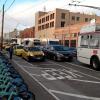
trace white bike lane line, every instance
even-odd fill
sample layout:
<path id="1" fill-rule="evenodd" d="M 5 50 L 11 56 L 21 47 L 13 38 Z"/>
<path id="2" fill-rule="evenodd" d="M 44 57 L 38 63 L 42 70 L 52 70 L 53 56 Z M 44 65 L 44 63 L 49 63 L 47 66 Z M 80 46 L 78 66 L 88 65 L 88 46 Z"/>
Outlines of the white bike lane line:
<path id="1" fill-rule="evenodd" d="M 100 100 L 100 98 L 87 96 L 83 95 L 76 94 L 63 92 L 62 91 L 58 91 L 49 89 L 50 92 L 62 95 L 71 96 L 69 97 L 74 97 L 82 99 L 93 100 Z"/>

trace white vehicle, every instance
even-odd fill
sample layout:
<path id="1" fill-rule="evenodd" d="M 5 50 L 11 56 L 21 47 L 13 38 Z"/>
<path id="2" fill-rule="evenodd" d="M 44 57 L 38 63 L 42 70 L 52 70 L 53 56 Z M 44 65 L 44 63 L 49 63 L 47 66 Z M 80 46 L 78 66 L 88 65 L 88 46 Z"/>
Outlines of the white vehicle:
<path id="1" fill-rule="evenodd" d="M 36 38 L 26 38 L 24 39 L 23 40 L 22 45 L 25 46 L 32 47 L 33 46 L 37 46 L 41 45 L 41 43 L 40 39 Z"/>
<path id="2" fill-rule="evenodd" d="M 78 61 L 82 62 L 83 63 L 88 64 L 93 68 L 97 70 L 100 69 L 100 25 L 90 25 L 86 26 L 81 28 L 83 29 L 81 29 L 78 41 L 77 56 Z"/>
<path id="3" fill-rule="evenodd" d="M 41 45 L 45 45 L 43 46 L 48 45 L 59 45 L 59 39 L 42 39 L 41 41 Z"/>
<path id="4" fill-rule="evenodd" d="M 10 43 L 13 44 L 17 44 L 21 45 L 22 39 L 20 38 L 11 38 L 11 39 Z"/>

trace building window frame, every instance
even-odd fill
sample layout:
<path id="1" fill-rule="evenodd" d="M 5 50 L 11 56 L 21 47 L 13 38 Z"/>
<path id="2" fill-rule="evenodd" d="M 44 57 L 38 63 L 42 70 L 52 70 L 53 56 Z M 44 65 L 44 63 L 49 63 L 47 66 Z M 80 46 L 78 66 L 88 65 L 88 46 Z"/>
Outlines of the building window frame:
<path id="1" fill-rule="evenodd" d="M 61 27 L 65 27 L 65 21 L 61 21 Z"/>
<path id="2" fill-rule="evenodd" d="M 80 21 L 80 17 L 76 17 L 76 21 Z"/>
<path id="3" fill-rule="evenodd" d="M 66 15 L 65 13 L 61 13 L 61 18 L 64 19 L 65 19 Z"/>

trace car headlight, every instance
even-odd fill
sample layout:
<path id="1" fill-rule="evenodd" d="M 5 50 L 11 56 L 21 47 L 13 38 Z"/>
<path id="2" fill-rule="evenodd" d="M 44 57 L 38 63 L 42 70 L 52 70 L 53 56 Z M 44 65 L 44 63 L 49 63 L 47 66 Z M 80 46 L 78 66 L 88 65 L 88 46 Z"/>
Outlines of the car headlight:
<path id="1" fill-rule="evenodd" d="M 42 52 L 41 53 L 44 57 L 44 53 Z"/>
<path id="2" fill-rule="evenodd" d="M 58 57 L 64 56 L 62 55 L 64 54 L 56 53 Z"/>
<path id="3" fill-rule="evenodd" d="M 34 54 L 32 53 L 28 53 L 29 56 L 34 56 Z"/>

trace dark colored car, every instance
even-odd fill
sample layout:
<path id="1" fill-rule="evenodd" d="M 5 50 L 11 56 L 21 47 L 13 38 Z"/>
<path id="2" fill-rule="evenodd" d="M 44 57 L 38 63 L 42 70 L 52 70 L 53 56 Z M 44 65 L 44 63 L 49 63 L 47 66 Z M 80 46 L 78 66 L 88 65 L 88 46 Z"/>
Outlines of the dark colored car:
<path id="1" fill-rule="evenodd" d="M 77 49 L 74 47 L 65 47 L 65 50 L 67 50 L 73 53 L 71 54 L 75 57 L 77 57 Z"/>
<path id="2" fill-rule="evenodd" d="M 73 59 L 73 57 L 72 52 L 64 49 L 64 46 L 60 45 L 50 45 L 48 46 L 43 50 L 47 58 L 52 59 L 56 61 L 63 61 L 67 60 L 68 61 L 72 61 Z"/>

